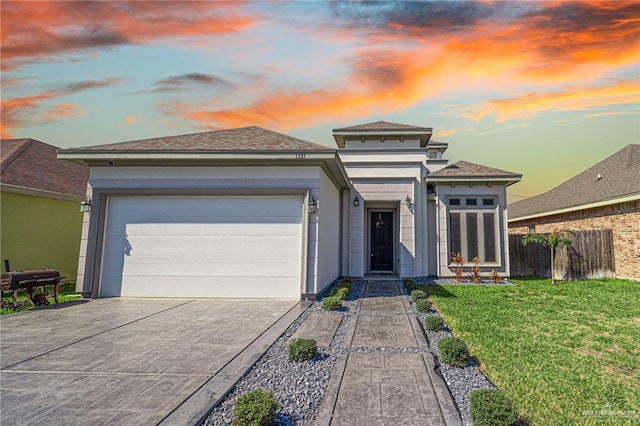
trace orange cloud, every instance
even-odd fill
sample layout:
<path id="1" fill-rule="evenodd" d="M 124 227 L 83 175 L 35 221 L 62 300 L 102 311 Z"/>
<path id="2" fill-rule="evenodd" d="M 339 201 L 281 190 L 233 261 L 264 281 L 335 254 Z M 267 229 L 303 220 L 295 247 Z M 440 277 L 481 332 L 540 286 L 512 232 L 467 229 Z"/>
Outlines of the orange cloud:
<path id="1" fill-rule="evenodd" d="M 42 114 L 42 103 L 55 98 L 63 96 L 72 95 L 82 91 L 107 87 L 119 84 L 121 80 L 113 78 L 99 80 L 88 80 L 80 81 L 59 86 L 53 89 L 34 95 L 9 99 L 0 103 L 1 109 L 2 133 L 3 137 L 11 137 L 13 130 L 20 127 L 26 122 L 32 121 L 39 123 L 43 122 L 46 123 L 56 121 L 61 118 L 68 118 L 75 117 L 84 111 L 79 110 L 76 105 L 63 103 L 54 105 Z"/>
<path id="2" fill-rule="evenodd" d="M 128 116 L 123 120 L 122 125 L 132 125 L 143 117 L 143 115 L 137 115 L 135 116 Z"/>
<path id="3" fill-rule="evenodd" d="M 23 61 L 30 61 L 41 57 L 80 52 L 90 49 L 102 49 L 122 45 L 142 44 L 177 36 L 232 33 L 253 24 L 254 19 L 240 12 L 241 4 L 229 2 L 170 2 L 160 1 L 104 2 L 43 1 L 35 3 L 27 1 L 3 1 L 1 13 L 3 22 L 1 33 L 3 69 L 11 69 Z"/>
<path id="4" fill-rule="evenodd" d="M 617 81 L 609 85 L 593 87 L 587 86 L 572 86 L 562 91 L 548 92 L 531 92 L 515 97 L 493 100 L 484 103 L 476 107 L 471 108 L 472 112 L 466 114 L 467 118 L 478 121 L 490 115 L 494 115 L 497 122 L 504 122 L 508 120 L 534 118 L 540 111 L 576 111 L 599 107 L 626 104 L 637 104 L 640 100 L 640 81 Z"/>

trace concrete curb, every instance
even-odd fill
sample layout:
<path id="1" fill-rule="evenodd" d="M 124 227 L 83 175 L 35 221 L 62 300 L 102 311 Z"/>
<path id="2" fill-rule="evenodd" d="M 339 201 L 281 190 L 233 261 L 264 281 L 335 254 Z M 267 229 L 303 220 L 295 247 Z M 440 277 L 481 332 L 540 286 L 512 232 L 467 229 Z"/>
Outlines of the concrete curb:
<path id="1" fill-rule="evenodd" d="M 333 414 L 338 397 L 340 388 L 347 363 L 348 355 L 339 355 L 337 358 L 330 376 L 325 393 L 316 417 L 315 426 L 329 426 L 333 418 Z"/>
<path id="2" fill-rule="evenodd" d="M 198 389 L 177 408 L 162 420 L 159 424 L 164 426 L 175 425 L 200 425 L 215 407 L 222 401 L 235 385 L 254 365 L 283 333 L 312 303 L 308 301 L 300 301 L 276 321 L 241 352 L 221 369 Z"/>
<path id="3" fill-rule="evenodd" d="M 436 371 L 437 366 L 434 357 L 431 353 L 424 353 L 423 358 L 425 362 L 426 368 L 436 395 L 437 400 L 446 425 L 457 426 L 461 426 L 462 422 L 461 417 L 447 386 L 444 380 Z"/>

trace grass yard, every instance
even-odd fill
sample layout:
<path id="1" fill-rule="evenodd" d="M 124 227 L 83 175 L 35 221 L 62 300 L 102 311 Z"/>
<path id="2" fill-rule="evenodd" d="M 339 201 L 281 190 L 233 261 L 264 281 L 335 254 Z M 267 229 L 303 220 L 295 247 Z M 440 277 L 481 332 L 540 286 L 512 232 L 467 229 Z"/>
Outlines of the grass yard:
<path id="1" fill-rule="evenodd" d="M 640 424 L 640 283 L 626 280 L 600 280 L 561 282 L 552 287 L 549 280 L 513 279 L 517 286 L 427 286 L 432 300 L 455 334 L 466 341 L 473 355 L 480 359 L 482 371 L 515 401 L 526 421 L 536 425 L 611 425 Z"/>
<path id="2" fill-rule="evenodd" d="M 69 282 L 59 285 L 59 295 L 58 299 L 60 304 L 66 302 L 79 299 L 81 296 L 75 292 L 75 282 Z M 3 292 L 2 303 L 3 308 L 0 308 L 0 315 L 4 315 L 31 309 L 36 309 L 38 308 L 32 305 L 28 306 L 20 306 L 15 310 L 11 305 L 13 301 L 13 297 L 12 292 Z M 54 290 L 53 286 L 46 286 L 46 293 L 51 295 L 48 299 L 51 305 L 55 303 L 53 299 L 53 294 Z M 20 290 L 18 293 L 18 302 L 24 302 L 28 297 L 26 290 Z M 41 287 L 34 289 L 34 293 L 41 292 Z"/>

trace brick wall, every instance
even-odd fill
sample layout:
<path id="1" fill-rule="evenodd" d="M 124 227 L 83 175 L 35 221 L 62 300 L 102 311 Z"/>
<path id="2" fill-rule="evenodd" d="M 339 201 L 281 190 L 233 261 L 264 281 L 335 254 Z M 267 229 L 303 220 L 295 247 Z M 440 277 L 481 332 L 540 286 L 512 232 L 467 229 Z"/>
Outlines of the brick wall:
<path id="1" fill-rule="evenodd" d="M 640 200 L 572 212 L 518 221 L 509 221 L 509 234 L 527 234 L 529 225 L 535 225 L 537 233 L 545 233 L 554 230 L 566 229 L 575 230 L 608 229 L 613 230 L 614 254 L 616 274 L 619 278 L 628 278 L 640 280 Z"/>

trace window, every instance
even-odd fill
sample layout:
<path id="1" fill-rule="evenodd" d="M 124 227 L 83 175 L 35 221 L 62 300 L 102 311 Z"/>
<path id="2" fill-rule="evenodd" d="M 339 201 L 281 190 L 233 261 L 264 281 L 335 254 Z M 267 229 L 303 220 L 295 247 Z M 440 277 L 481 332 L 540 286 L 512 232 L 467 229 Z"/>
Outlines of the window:
<path id="1" fill-rule="evenodd" d="M 495 198 L 472 198 L 449 198 L 448 203 L 449 241 L 449 255 L 460 252 L 469 263 L 476 255 L 480 258 L 482 264 L 496 264 L 499 260 L 499 233 L 497 203 Z M 464 199 L 464 205 L 460 202 Z M 478 205 L 479 200 L 481 205 Z"/>

